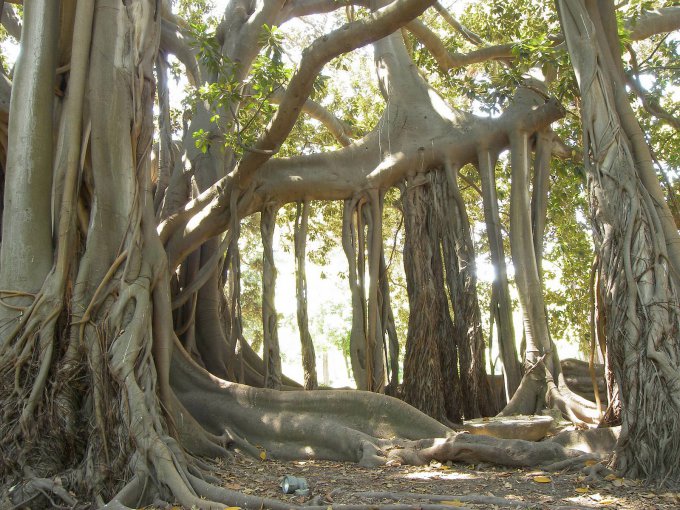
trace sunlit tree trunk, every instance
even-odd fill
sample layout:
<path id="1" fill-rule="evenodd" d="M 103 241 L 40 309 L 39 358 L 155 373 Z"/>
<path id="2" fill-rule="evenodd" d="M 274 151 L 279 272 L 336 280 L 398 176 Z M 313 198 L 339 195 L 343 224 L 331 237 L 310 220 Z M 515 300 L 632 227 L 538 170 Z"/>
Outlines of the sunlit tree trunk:
<path id="1" fill-rule="evenodd" d="M 613 463 L 625 476 L 642 477 L 664 483 L 676 483 L 680 478 L 678 430 L 680 421 L 680 262 L 678 255 L 680 240 L 653 169 L 648 146 L 629 104 L 621 62 L 619 42 L 613 1 L 560 1 L 558 5 L 562 27 L 581 92 L 585 162 L 596 247 L 601 268 L 598 282 L 606 321 L 604 327 L 611 371 L 618 386 L 621 409 L 622 428 Z"/>
<path id="2" fill-rule="evenodd" d="M 306 270 L 306 248 L 309 211 L 309 202 L 297 203 L 297 209 L 294 230 L 294 241 L 296 269 L 297 320 L 301 344 L 304 375 L 304 389 L 314 389 L 318 388 L 316 365 L 315 351 L 308 324 L 308 302 Z"/>
<path id="3" fill-rule="evenodd" d="M 441 421 L 460 422 L 462 415 L 462 402 L 458 366 L 458 356 L 454 330 L 446 294 L 441 254 L 439 217 L 430 207 L 433 202 L 433 186 L 428 175 L 417 175 L 409 180 L 402 194 L 405 231 L 404 262 L 409 298 L 409 319 L 404 368 L 404 399 L 413 406 Z"/>

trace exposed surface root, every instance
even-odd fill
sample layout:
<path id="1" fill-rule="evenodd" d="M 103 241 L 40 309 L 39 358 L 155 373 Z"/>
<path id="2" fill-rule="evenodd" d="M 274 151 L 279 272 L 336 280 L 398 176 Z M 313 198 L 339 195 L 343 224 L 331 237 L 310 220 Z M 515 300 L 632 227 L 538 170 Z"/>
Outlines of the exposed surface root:
<path id="1" fill-rule="evenodd" d="M 76 499 L 64 488 L 59 479 L 55 480 L 44 478 L 33 478 L 25 482 L 12 487 L 9 492 L 9 495 L 15 508 L 33 507 L 32 502 L 38 498 L 42 497 L 54 508 L 60 508 L 64 507 L 73 508 L 77 503 Z"/>
<path id="2" fill-rule="evenodd" d="M 405 443 L 400 447 L 388 451 L 388 458 L 400 460 L 407 464 L 418 465 L 424 465 L 433 460 L 441 462 L 452 461 L 475 463 L 485 462 L 501 465 L 517 467 L 533 467 L 551 465 L 557 462 L 575 459 L 582 459 L 585 463 L 584 453 L 573 450 L 568 450 L 557 444 L 549 442 L 533 442 L 521 440 L 505 439 L 499 439 L 487 436 L 477 436 L 466 434 L 458 434 L 452 437 L 444 439 L 429 439 Z"/>
<path id="3" fill-rule="evenodd" d="M 560 444 L 566 448 L 578 450 L 588 453 L 610 454 L 614 449 L 620 432 L 620 427 L 613 427 L 611 428 L 600 428 L 584 430 L 564 431 L 551 438 L 551 441 Z"/>

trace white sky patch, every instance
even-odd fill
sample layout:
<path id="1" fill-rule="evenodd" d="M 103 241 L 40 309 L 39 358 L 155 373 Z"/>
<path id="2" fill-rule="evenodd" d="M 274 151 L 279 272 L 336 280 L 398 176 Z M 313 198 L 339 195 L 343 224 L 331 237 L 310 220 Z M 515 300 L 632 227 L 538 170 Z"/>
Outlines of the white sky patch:
<path id="1" fill-rule="evenodd" d="M 489 283 L 495 281 L 497 275 L 497 271 L 495 267 L 491 262 L 489 258 L 488 254 L 477 256 L 476 261 L 476 271 L 477 279 L 481 282 L 487 282 Z"/>
<path id="2" fill-rule="evenodd" d="M 639 80 L 641 85 L 645 91 L 649 91 L 653 86 L 656 81 L 656 79 L 653 75 L 647 74 L 642 74 L 639 76 Z"/>
<path id="3" fill-rule="evenodd" d="M 586 227 L 589 227 L 589 222 L 584 213 L 579 207 L 575 211 L 575 218 L 578 223 Z"/>
<path id="4" fill-rule="evenodd" d="M 2 52 L 10 66 L 11 67 L 17 59 L 20 51 L 20 44 L 11 37 L 9 37 L 4 41 L 0 45 Z"/>

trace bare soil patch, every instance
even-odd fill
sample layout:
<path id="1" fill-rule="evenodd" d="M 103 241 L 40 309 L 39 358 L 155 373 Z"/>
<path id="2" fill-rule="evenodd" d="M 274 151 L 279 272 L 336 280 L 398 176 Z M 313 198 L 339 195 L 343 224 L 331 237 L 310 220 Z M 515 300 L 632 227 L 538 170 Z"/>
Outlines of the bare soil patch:
<path id="1" fill-rule="evenodd" d="M 387 466 L 376 468 L 364 468 L 355 464 L 325 461 L 281 461 L 268 459 L 262 460 L 236 453 L 232 460 L 215 461 L 213 475 L 220 479 L 223 487 L 251 495 L 287 502 L 293 507 L 308 505 L 327 508 L 342 505 L 363 505 L 367 510 L 386 505 L 397 505 L 405 510 L 407 505 L 414 509 L 432 508 L 434 504 L 442 508 L 500 509 L 505 508 L 556 509 L 616 508 L 636 510 L 680 508 L 680 493 L 646 487 L 640 481 L 617 478 L 613 474 L 594 482 L 588 481 L 582 472 L 545 472 L 526 469 L 509 469 L 488 465 L 442 464 L 434 462 L 427 466 Z M 305 478 L 310 488 L 309 496 L 284 495 L 279 484 L 285 475 Z"/>

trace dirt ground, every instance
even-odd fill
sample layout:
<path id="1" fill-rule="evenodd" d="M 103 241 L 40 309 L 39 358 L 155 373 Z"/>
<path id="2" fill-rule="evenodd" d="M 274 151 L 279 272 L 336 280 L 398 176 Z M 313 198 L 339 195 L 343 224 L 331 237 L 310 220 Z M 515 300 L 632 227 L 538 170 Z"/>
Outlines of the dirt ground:
<path id="1" fill-rule="evenodd" d="M 613 475 L 594 483 L 587 483 L 583 472 L 560 472 L 546 473 L 534 470 L 500 468 L 489 465 L 442 464 L 434 462 L 427 466 L 389 466 L 377 468 L 363 468 L 354 464 L 324 461 L 299 461 L 285 462 L 267 459 L 256 459 L 236 453 L 234 460 L 217 462 L 213 474 L 221 480 L 224 487 L 255 496 L 277 499 L 295 505 L 321 505 L 331 510 L 334 505 L 356 504 L 372 506 L 393 504 L 411 505 L 414 510 L 422 505 L 435 503 L 444 507 L 479 509 L 527 508 L 534 509 L 551 509 L 617 508 L 638 510 L 649 509 L 680 509 L 680 493 L 645 487 L 640 481 L 617 478 Z M 309 496 L 283 495 L 280 484 L 285 475 L 305 478 L 310 488 Z M 439 495 L 443 498 L 423 498 L 422 495 Z M 383 493 L 370 496 L 362 493 Z"/>

